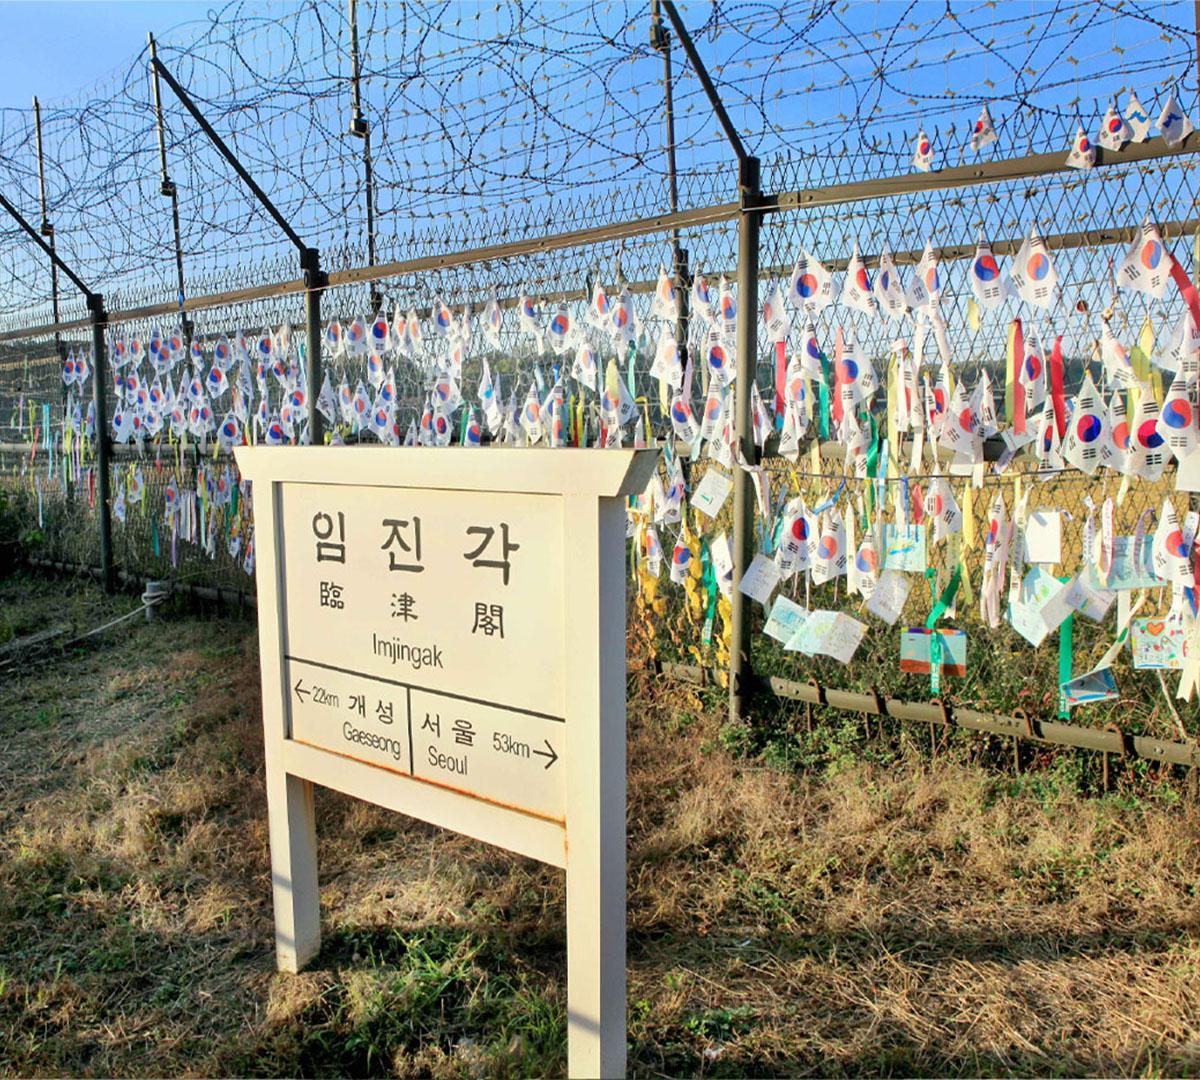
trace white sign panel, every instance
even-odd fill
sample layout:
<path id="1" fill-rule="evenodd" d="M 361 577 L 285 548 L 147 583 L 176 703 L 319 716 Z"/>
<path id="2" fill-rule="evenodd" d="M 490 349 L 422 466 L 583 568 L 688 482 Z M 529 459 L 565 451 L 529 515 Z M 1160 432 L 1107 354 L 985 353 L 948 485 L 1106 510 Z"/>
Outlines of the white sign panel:
<path id="1" fill-rule="evenodd" d="M 643 491 L 656 462 L 655 451 L 288 448 L 239 448 L 238 465 L 253 485 L 265 750 L 278 966 L 297 971 L 320 950 L 320 925 L 313 785 L 326 786 L 564 868 L 567 880 L 568 1056 L 571 1076 L 618 1076 L 625 1062 L 625 589 L 624 555 L 625 497 Z"/>
<path id="2" fill-rule="evenodd" d="M 561 760 L 565 719 L 563 500 L 551 497 L 298 484 L 284 486 L 282 497 L 286 677 L 291 739 L 411 777 L 562 822 L 565 815 Z"/>

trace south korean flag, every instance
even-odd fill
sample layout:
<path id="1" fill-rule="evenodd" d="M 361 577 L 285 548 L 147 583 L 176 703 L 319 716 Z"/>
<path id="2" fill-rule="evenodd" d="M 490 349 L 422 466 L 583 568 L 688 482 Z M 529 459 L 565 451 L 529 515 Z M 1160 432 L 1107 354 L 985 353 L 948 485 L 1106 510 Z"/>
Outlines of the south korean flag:
<path id="1" fill-rule="evenodd" d="M 1170 276 L 1172 259 L 1165 249 L 1159 230 L 1147 214 L 1129 251 L 1117 271 L 1117 282 L 1119 287 L 1135 290 L 1159 300 L 1163 298 Z"/>
<path id="2" fill-rule="evenodd" d="M 905 294 L 891 253 L 885 242 L 880 257 L 879 266 L 873 287 L 873 291 L 882 311 L 894 319 L 902 319 L 906 311 Z"/>
<path id="3" fill-rule="evenodd" d="M 1079 125 L 1069 150 L 1066 162 L 1067 167 L 1079 169 L 1091 169 L 1095 163 L 1095 148 L 1084 131 L 1081 125 Z"/>
<path id="4" fill-rule="evenodd" d="M 913 276 L 910 280 L 905 291 L 905 296 L 909 305 L 915 310 L 928 310 L 939 301 L 942 286 L 941 273 L 937 257 L 932 247 L 931 242 L 927 241 Z"/>
<path id="5" fill-rule="evenodd" d="M 1018 373 L 1018 381 L 1024 391 L 1026 411 L 1030 413 L 1046 400 L 1046 373 L 1045 352 L 1037 332 L 1031 328 L 1029 335 L 1024 338 L 1024 349 L 1025 355 Z"/>
<path id="6" fill-rule="evenodd" d="M 933 521 L 935 543 L 950 535 L 961 532 L 964 517 L 956 501 L 949 481 L 944 477 L 936 477 L 931 480 L 924 504 L 925 512 Z"/>
<path id="7" fill-rule="evenodd" d="M 819 585 L 845 575 L 847 567 L 845 525 L 841 514 L 835 506 L 826 512 L 818 541 L 812 568 L 812 580 L 814 584 Z"/>
<path id="8" fill-rule="evenodd" d="M 1129 449 L 1130 431 L 1124 395 L 1121 391 L 1117 390 L 1110 395 L 1108 412 L 1110 436 L 1101 453 L 1101 464 L 1123 474 L 1126 457 Z"/>
<path id="9" fill-rule="evenodd" d="M 1044 242 L 1035 226 L 1031 226 L 1029 235 L 1020 248 L 1010 272 L 1010 278 L 1017 295 L 1028 303 L 1045 308 L 1051 305 L 1057 283 L 1057 275 Z"/>
<path id="10" fill-rule="evenodd" d="M 805 248 L 796 261 L 790 280 L 789 298 L 796 310 L 805 310 L 811 313 L 819 312 L 833 302 L 833 287 L 832 276 L 825 266 Z"/>
<path id="11" fill-rule="evenodd" d="M 797 572 L 808 570 L 812 565 L 817 539 L 817 518 L 809 512 L 803 500 L 798 498 L 788 502 L 784 508 L 782 529 L 775 558 L 776 563 L 784 580 L 788 579 Z"/>
<path id="12" fill-rule="evenodd" d="M 1176 375 L 1165 399 L 1157 423 L 1157 431 L 1173 455 L 1180 461 L 1195 451 L 1197 443 L 1196 417 L 1189 390 L 1189 381 L 1182 372 Z"/>
<path id="13" fill-rule="evenodd" d="M 1170 498 L 1164 498 L 1157 527 L 1153 538 L 1152 555 L 1155 574 L 1162 579 L 1184 587 L 1192 586 L 1194 582 L 1191 563 L 1191 542 L 1180 527 L 1175 509 Z"/>
<path id="14" fill-rule="evenodd" d="M 1128 452 L 1125 459 L 1123 473 L 1154 481 L 1161 477 L 1169 457 L 1165 441 L 1158 429 L 1160 410 L 1152 389 L 1148 383 L 1142 383 L 1140 389 L 1138 402 L 1130 428 Z"/>
<path id="15" fill-rule="evenodd" d="M 1109 106 L 1102 121 L 1100 134 L 1098 140 L 1101 146 L 1108 150 L 1119 151 L 1133 136 L 1132 128 L 1120 114 L 1114 103 Z"/>
<path id="16" fill-rule="evenodd" d="M 876 312 L 876 301 L 872 291 L 872 284 L 861 258 L 857 241 L 854 245 L 852 255 L 846 271 L 846 277 L 840 298 L 841 303 L 869 315 Z"/>
<path id="17" fill-rule="evenodd" d="M 762 311 L 763 322 L 768 340 L 774 344 L 786 342 L 791 328 L 791 318 L 784 305 L 781 288 L 773 281 L 763 302 Z"/>
<path id="18" fill-rule="evenodd" d="M 974 460 L 981 451 L 981 437 L 979 419 L 965 388 L 965 380 L 960 379 L 954 389 L 949 408 L 940 433 L 940 441 L 942 446 L 968 458 Z"/>
<path id="19" fill-rule="evenodd" d="M 979 305 L 985 309 L 994 309 L 1004 302 L 1007 294 L 999 265 L 989 244 L 979 240 L 970 273 L 972 292 Z"/>
<path id="20" fill-rule="evenodd" d="M 1109 437 L 1107 411 L 1090 375 L 1086 373 L 1083 385 L 1076 397 L 1074 410 L 1071 416 L 1063 449 L 1063 456 L 1067 462 L 1088 475 L 1092 475 L 1101 463 L 1101 452 Z"/>

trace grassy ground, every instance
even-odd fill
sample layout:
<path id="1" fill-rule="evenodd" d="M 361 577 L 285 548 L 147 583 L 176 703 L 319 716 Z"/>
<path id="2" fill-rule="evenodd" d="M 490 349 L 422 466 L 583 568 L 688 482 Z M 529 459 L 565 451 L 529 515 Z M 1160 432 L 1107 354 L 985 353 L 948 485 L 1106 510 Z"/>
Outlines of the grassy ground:
<path id="1" fill-rule="evenodd" d="M 762 741 L 721 726 L 718 703 L 634 676 L 630 687 L 629 1066 L 635 1074 L 1183 1074 L 1200 1072 L 1200 818 L 1175 781 L 1130 774 L 1108 798 L 1079 796 L 1094 759 L 1062 754 L 1034 758 L 1021 776 L 968 763 L 964 747 L 929 757 L 927 733 L 894 729 L 867 740 L 851 717 Z M 294 977 L 274 973 L 253 624 L 177 608 L 153 626 L 135 618 L 85 646 L 0 671 L 0 1072 L 27 1075 L 529 1075 L 564 1071 L 563 904 L 561 873 L 327 792 L 319 792 L 324 947 L 313 969 Z M 0 583 L 0 642 L 61 622 L 85 630 L 134 605 L 71 582 L 12 578 Z"/>

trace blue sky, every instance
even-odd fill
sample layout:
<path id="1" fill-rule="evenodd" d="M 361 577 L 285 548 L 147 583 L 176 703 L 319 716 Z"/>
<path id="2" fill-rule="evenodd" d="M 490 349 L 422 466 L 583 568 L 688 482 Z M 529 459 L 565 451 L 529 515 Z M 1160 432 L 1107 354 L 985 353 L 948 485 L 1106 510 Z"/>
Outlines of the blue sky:
<path id="1" fill-rule="evenodd" d="M 5 73 L 0 82 L 0 107 L 28 107 L 34 94 L 50 102 L 72 96 L 92 84 L 128 67 L 129 61 L 145 43 L 147 31 L 161 33 L 183 21 L 203 16 L 211 5 L 205 0 L 174 0 L 167 2 L 116 0 L 58 0 L 46 2 L 8 0 L 0 4 L 0 69 Z"/>

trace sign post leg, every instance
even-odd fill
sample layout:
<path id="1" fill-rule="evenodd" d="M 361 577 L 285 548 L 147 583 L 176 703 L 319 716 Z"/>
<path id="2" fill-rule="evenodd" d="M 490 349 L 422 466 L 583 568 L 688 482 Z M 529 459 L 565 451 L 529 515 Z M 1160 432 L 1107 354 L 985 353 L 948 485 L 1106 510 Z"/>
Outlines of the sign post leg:
<path id="1" fill-rule="evenodd" d="M 267 799 L 277 962 L 278 970 L 296 972 L 315 956 L 320 946 L 319 898 L 313 784 L 299 777 L 287 775 L 282 758 L 287 729 L 288 685 L 285 681 L 281 656 L 284 621 L 280 515 L 281 484 L 263 485 L 261 493 L 256 486 L 255 513 L 259 535 L 274 540 L 259 547 L 258 571 L 259 625 Z"/>
<path id="2" fill-rule="evenodd" d="M 568 1001 L 568 1073 L 572 1078 L 624 1076 L 626 1060 L 626 780 L 624 510 L 622 499 L 591 497 L 568 497 L 564 501 L 565 550 L 570 553 L 564 602 L 574 588 L 599 597 L 599 619 L 566 619 L 567 694 L 567 823 L 569 840 L 566 860 Z"/>
<path id="3" fill-rule="evenodd" d="M 316 831 L 312 783 L 298 777 L 287 775 L 280 766 L 268 767 L 267 787 L 277 966 L 280 971 L 298 972 L 319 952 L 320 934 Z"/>

